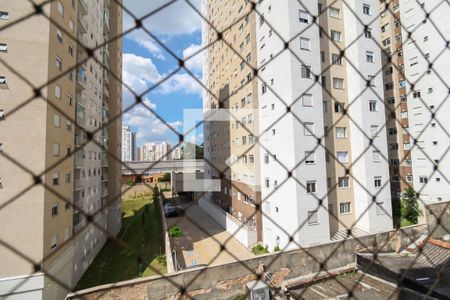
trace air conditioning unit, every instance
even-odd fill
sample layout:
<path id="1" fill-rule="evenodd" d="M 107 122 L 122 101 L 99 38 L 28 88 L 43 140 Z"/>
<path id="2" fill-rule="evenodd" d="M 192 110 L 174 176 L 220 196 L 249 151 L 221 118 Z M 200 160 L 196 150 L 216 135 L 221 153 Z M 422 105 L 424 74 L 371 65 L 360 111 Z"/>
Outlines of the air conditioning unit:
<path id="1" fill-rule="evenodd" d="M 263 281 L 259 280 L 260 281 L 252 281 L 250 282 L 246 285 L 250 292 L 249 294 L 250 296 L 249 300 L 270 300 L 270 296 L 269 289 L 268 285 Z"/>

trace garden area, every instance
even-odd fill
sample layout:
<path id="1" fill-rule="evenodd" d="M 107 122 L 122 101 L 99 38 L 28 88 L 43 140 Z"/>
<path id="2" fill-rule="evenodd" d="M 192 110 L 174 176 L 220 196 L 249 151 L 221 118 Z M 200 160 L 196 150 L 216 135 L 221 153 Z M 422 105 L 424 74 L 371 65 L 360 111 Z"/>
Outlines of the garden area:
<path id="1" fill-rule="evenodd" d="M 166 261 L 164 253 L 164 240 L 160 210 L 158 203 L 156 200 L 157 194 L 149 190 L 142 192 L 142 188 L 136 193 L 128 193 L 127 198 L 123 200 L 123 221 L 121 231 L 117 237 L 129 246 L 129 248 L 123 246 L 114 240 L 108 240 L 91 265 L 77 284 L 75 290 L 83 289 L 103 284 L 111 283 L 136 278 L 156 275 L 160 273 L 166 273 Z M 139 260 L 136 253 L 142 254 L 143 260 Z"/>

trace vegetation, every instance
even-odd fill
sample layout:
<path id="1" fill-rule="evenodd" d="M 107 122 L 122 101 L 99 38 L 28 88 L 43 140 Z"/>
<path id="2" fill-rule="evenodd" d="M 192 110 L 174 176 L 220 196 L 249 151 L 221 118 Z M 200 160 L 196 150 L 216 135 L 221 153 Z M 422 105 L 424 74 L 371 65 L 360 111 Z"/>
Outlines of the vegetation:
<path id="1" fill-rule="evenodd" d="M 182 159 L 187 159 L 191 158 L 202 159 L 204 158 L 204 145 L 203 143 L 199 145 L 193 144 L 194 143 L 185 142 L 184 146 L 182 148 Z"/>
<path id="2" fill-rule="evenodd" d="M 159 181 L 162 182 L 170 182 L 171 178 L 171 174 L 169 173 L 165 173 L 162 178 L 161 177 Z"/>
<path id="3" fill-rule="evenodd" d="M 419 223 L 418 222 L 418 217 L 422 215 L 422 212 L 419 206 L 417 194 L 412 188 L 408 188 L 403 193 L 400 205 L 401 219 L 401 226 L 407 226 Z"/>
<path id="4" fill-rule="evenodd" d="M 279 245 L 276 245 L 274 248 L 274 252 L 278 252 L 282 250 L 280 248 Z"/>
<path id="5" fill-rule="evenodd" d="M 150 276 L 167 272 L 164 251 L 164 241 L 161 216 L 158 201 L 154 201 L 158 197 L 153 193 L 147 192 L 140 194 L 131 196 L 123 201 L 123 212 L 122 229 L 117 238 L 124 243 L 120 243 L 113 239 L 108 240 L 91 265 L 81 279 L 75 289 L 78 290 L 98 285 L 136 278 Z M 142 260 L 139 259 L 138 255 L 142 256 Z"/>
<path id="6" fill-rule="evenodd" d="M 260 255 L 269 253 L 268 248 L 268 246 L 264 247 L 260 244 L 256 244 L 258 245 L 253 246 L 251 250 L 251 252 L 255 255 Z"/>
<path id="7" fill-rule="evenodd" d="M 169 235 L 172 237 L 179 237 L 183 236 L 183 232 L 181 228 L 176 224 L 172 226 L 169 229 Z"/>
<path id="8" fill-rule="evenodd" d="M 128 178 L 127 185 L 130 186 L 134 186 L 135 185 L 135 181 L 134 180 L 130 178 L 129 180 Z"/>

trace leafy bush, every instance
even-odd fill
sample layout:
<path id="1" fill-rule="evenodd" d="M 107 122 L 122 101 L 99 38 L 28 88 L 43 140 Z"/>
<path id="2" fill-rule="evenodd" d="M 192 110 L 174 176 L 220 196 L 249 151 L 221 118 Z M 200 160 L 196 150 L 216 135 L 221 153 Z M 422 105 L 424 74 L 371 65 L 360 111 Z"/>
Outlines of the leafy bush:
<path id="1" fill-rule="evenodd" d="M 177 225 L 176 224 L 172 226 L 169 229 L 169 236 L 174 237 L 179 237 L 183 236 L 183 232 L 181 228 Z"/>
<path id="2" fill-rule="evenodd" d="M 264 247 L 260 244 L 256 244 L 258 245 L 253 246 L 251 250 L 252 253 L 256 255 L 260 255 L 269 253 L 268 248 L 268 246 Z"/>
<path id="3" fill-rule="evenodd" d="M 167 266 L 166 256 L 165 254 L 161 254 L 159 255 L 155 257 L 157 258 L 155 258 L 159 264 L 164 265 L 162 266 Z"/>
<path id="4" fill-rule="evenodd" d="M 128 178 L 127 185 L 130 186 L 134 186 L 135 185 L 135 181 L 134 180 L 130 178 L 129 180 Z"/>
<path id="5" fill-rule="evenodd" d="M 411 188 L 407 188 L 404 192 L 402 196 L 401 203 L 401 209 L 400 207 L 402 220 L 402 226 L 404 226 L 403 224 L 408 224 L 410 225 L 419 223 L 418 222 L 418 217 L 423 215 L 419 205 L 417 197 L 417 193 Z M 408 222 L 403 221 L 403 220 L 407 220 Z"/>
<path id="6" fill-rule="evenodd" d="M 276 245 L 274 248 L 274 252 L 279 252 L 281 250 L 279 246 L 280 245 Z"/>

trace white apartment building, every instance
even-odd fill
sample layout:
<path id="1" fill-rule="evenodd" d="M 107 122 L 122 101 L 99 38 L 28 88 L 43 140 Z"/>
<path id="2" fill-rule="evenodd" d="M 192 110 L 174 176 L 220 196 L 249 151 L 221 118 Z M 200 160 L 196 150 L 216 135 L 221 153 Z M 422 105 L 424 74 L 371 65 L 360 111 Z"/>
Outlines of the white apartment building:
<path id="1" fill-rule="evenodd" d="M 407 81 L 407 97 L 409 124 L 409 128 L 412 140 L 410 145 L 414 145 L 414 139 L 417 141 L 411 152 L 414 189 L 420 193 L 420 199 L 425 203 L 432 203 L 450 200 L 450 156 L 448 155 L 450 126 L 448 119 L 450 115 L 450 104 L 448 100 L 450 81 L 450 75 L 448 69 L 450 65 L 450 52 L 447 47 L 450 39 L 450 7 L 446 1 L 430 0 L 411 1 L 400 0 L 400 14 L 402 25 L 404 68 Z M 427 20 L 426 14 L 430 14 Z M 412 32 L 410 38 L 408 32 Z"/>
<path id="2" fill-rule="evenodd" d="M 379 2 L 374 0 L 348 1 L 281 1 L 263 0 L 256 3 L 257 14 L 252 13 L 223 34 L 226 39 L 236 41 L 236 49 L 247 63 L 224 47 L 210 47 L 204 62 L 205 83 L 224 100 L 224 106 L 238 113 L 244 102 L 239 96 L 240 86 L 233 83 L 245 75 L 240 85 L 247 87 L 256 80 L 258 85 L 250 102 L 256 104 L 260 111 L 254 123 L 259 130 L 259 160 L 252 161 L 261 195 L 262 220 L 256 219 L 256 227 L 262 227 L 262 243 L 272 249 L 278 246 L 282 248 L 294 248 L 326 242 L 341 237 L 350 227 L 354 233 L 367 234 L 393 229 L 388 162 L 382 158 L 387 158 L 386 120 L 384 106 L 381 52 L 376 42 L 380 39 L 378 12 Z M 233 143 L 238 126 L 232 122 L 221 126 L 229 129 L 230 136 L 218 125 L 220 132 L 211 124 L 205 125 L 205 155 L 218 165 L 228 158 L 223 155 L 236 152 Z M 236 14 L 232 20 L 223 19 L 216 13 L 220 2 L 212 0 L 203 2 L 203 9 L 210 18 L 214 18 L 220 28 L 226 28 L 247 10 L 249 1 L 241 1 L 232 7 Z M 232 202 L 230 211 L 240 210 L 242 200 L 234 198 L 235 191 L 228 196 L 226 183 L 223 193 L 210 193 L 211 202 L 222 205 Z M 204 110 L 218 107 L 217 100 L 207 93 L 204 97 Z M 205 26 L 203 36 L 204 44 L 214 39 L 214 33 Z M 258 77 L 253 79 L 246 66 L 256 61 Z M 241 178 L 240 169 L 232 165 L 233 178 Z M 226 70 L 214 60 L 226 56 Z M 248 48 L 253 39 L 257 39 L 255 50 Z M 339 55 L 344 48 L 347 59 Z M 313 20 L 321 25 L 321 32 Z M 285 41 L 290 41 L 288 51 Z M 227 140 L 231 142 L 226 152 Z M 240 47 L 241 36 L 245 37 Z"/>
<path id="3" fill-rule="evenodd" d="M 128 126 L 123 126 L 122 129 L 122 160 L 123 162 L 132 161 L 134 156 L 135 146 L 135 136 L 130 127 Z"/>

